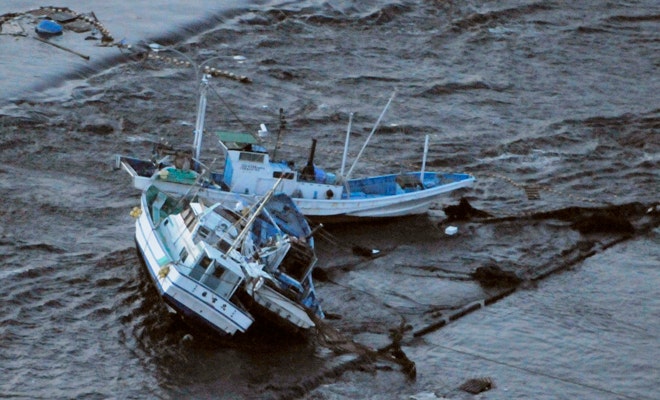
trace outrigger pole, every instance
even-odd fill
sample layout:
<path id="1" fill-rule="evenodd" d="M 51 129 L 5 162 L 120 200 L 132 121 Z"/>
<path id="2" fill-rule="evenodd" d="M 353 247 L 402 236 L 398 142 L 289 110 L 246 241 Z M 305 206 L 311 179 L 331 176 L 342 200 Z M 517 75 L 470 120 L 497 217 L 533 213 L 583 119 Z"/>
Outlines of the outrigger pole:
<path id="1" fill-rule="evenodd" d="M 423 154 L 422 165 L 420 173 L 420 181 L 423 185 L 425 169 L 427 157 L 429 142 L 429 135 L 426 135 L 425 138 L 424 150 Z"/>
<path id="2" fill-rule="evenodd" d="M 257 209 L 253 211 L 245 226 L 241 231 L 230 248 L 226 253 L 228 255 L 239 246 L 249 231 L 249 230 L 256 219 L 265 207 L 268 202 L 274 194 L 277 188 L 280 184 L 284 178 L 284 174 L 283 174 L 265 196 L 261 200 Z"/>
<path id="3" fill-rule="evenodd" d="M 354 168 L 366 147 L 369 141 L 375 132 L 379 125 L 383 117 L 389 106 L 396 94 L 395 90 L 384 108 L 374 126 L 362 147 L 345 178 L 347 181 L 351 175 Z"/>
<path id="4" fill-rule="evenodd" d="M 347 129 L 345 143 L 342 160 L 340 172 L 340 176 L 343 178 L 348 149 L 349 143 L 350 134 L 351 130 L 354 113 L 351 112 L 349 116 L 349 123 Z"/>

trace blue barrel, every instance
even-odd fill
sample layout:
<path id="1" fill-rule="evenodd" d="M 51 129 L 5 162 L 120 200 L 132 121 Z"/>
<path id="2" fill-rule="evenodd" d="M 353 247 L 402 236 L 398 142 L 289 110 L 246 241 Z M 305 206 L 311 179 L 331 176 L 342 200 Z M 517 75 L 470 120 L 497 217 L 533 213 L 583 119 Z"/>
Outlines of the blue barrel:
<path id="1" fill-rule="evenodd" d="M 36 26 L 35 30 L 37 34 L 44 36 L 53 36 L 62 34 L 63 30 L 62 26 L 56 22 L 51 20 L 43 20 Z"/>

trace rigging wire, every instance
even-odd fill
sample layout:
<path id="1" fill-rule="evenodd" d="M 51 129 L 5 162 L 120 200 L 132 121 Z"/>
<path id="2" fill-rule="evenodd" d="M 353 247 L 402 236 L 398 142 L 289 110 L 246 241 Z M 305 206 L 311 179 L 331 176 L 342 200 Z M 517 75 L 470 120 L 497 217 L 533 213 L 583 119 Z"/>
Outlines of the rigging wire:
<path id="1" fill-rule="evenodd" d="M 212 85 L 209 85 L 210 90 L 211 90 L 233 116 L 243 127 L 247 132 L 251 132 L 251 129 L 237 114 L 233 109 L 225 100 L 219 93 L 216 88 Z"/>

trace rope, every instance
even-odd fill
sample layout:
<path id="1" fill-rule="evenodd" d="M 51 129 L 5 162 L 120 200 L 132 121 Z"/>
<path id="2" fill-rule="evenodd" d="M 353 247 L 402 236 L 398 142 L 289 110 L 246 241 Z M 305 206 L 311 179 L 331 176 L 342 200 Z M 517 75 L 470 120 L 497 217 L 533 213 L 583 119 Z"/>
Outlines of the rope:
<path id="1" fill-rule="evenodd" d="M 247 132 L 250 132 L 250 127 L 247 126 L 247 125 L 236 113 L 229 105 L 225 100 L 212 85 L 208 85 L 210 89 L 229 111 L 234 117 L 243 127 Z"/>
<path id="2" fill-rule="evenodd" d="M 246 76 L 241 75 L 237 75 L 231 72 L 208 66 L 204 66 L 202 73 L 216 77 L 221 77 L 245 83 L 251 83 L 251 79 Z M 186 60 L 182 60 L 176 57 L 166 56 L 162 56 L 154 52 L 149 51 L 147 55 L 148 59 L 165 62 L 180 67 L 193 67 L 192 63 Z"/>

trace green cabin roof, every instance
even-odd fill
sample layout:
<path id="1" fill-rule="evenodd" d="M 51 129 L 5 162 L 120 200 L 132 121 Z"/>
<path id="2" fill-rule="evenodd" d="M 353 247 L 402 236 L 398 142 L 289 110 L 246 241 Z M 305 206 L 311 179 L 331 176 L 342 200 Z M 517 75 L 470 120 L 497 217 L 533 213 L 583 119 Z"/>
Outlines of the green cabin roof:
<path id="1" fill-rule="evenodd" d="M 257 144 L 258 142 L 256 138 L 252 134 L 246 133 L 237 132 L 217 131 L 216 134 L 220 141 L 224 143 L 228 148 L 230 147 L 241 148 L 248 144 Z"/>

